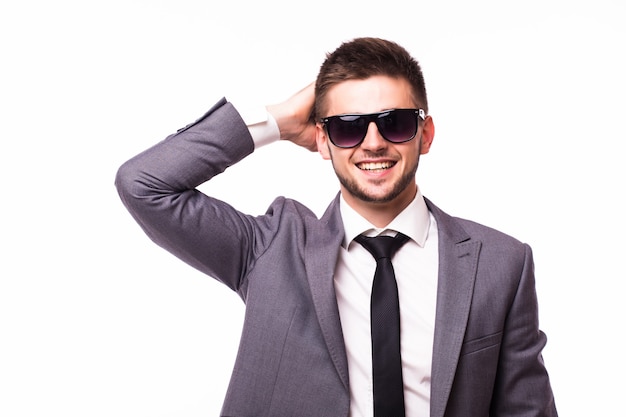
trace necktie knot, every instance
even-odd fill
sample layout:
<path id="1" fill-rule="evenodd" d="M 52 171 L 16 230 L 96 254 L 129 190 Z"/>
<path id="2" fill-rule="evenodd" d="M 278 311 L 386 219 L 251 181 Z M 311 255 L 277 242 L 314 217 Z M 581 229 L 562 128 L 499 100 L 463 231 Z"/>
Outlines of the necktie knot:
<path id="1" fill-rule="evenodd" d="M 377 261 L 384 258 L 389 258 L 390 260 L 400 247 L 406 243 L 409 239 L 407 236 L 401 233 L 397 233 L 396 237 L 384 236 L 368 237 L 361 234 L 354 239 L 365 248 Z"/>

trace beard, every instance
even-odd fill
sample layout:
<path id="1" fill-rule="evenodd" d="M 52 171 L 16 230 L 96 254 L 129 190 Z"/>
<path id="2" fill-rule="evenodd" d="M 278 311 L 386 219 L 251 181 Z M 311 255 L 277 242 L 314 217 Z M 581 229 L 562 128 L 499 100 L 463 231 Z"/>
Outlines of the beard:
<path id="1" fill-rule="evenodd" d="M 414 166 L 408 171 L 394 184 L 390 190 L 383 195 L 375 195 L 368 191 L 367 187 L 360 186 L 356 181 L 341 174 L 335 169 L 336 175 L 340 183 L 345 189 L 350 194 L 356 198 L 369 203 L 387 203 L 392 201 L 398 197 L 405 189 L 415 182 L 416 173 L 418 167 L 419 157 Z"/>

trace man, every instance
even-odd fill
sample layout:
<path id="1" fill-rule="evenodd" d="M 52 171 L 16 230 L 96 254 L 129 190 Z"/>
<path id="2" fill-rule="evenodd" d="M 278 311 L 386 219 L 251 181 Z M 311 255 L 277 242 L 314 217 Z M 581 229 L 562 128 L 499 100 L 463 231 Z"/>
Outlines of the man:
<path id="1" fill-rule="evenodd" d="M 400 45 L 380 39 L 361 38 L 345 43 L 327 57 L 315 82 L 283 103 L 267 107 L 268 121 L 246 124 L 234 106 L 223 99 L 204 116 L 121 166 L 116 183 L 123 202 L 151 239 L 186 262 L 237 291 L 246 304 L 246 314 L 236 363 L 222 411 L 223 416 L 371 417 L 426 416 L 436 417 L 501 416 L 557 416 L 551 389 L 540 353 L 547 339 L 539 329 L 531 248 L 504 234 L 469 221 L 451 217 L 422 196 L 414 179 L 420 155 L 427 153 L 435 136 L 420 65 Z M 254 151 L 255 143 L 267 142 L 268 138 L 289 140 L 329 159 L 340 181 L 340 192 L 320 220 L 299 202 L 278 197 L 263 216 L 248 216 L 195 188 Z M 398 242 L 395 254 L 375 255 L 368 242 L 376 235 L 390 236 L 373 240 Z M 371 287 L 390 283 L 383 294 Z"/>

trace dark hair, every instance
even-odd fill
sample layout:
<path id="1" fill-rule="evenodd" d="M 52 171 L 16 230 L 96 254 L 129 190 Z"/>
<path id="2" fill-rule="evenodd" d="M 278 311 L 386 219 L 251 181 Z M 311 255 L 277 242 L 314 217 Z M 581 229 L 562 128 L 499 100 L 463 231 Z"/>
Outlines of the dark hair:
<path id="1" fill-rule="evenodd" d="M 317 120 L 323 116 L 326 96 L 331 87 L 344 81 L 351 80 L 360 80 L 379 75 L 383 75 L 395 78 L 405 78 L 412 87 L 412 94 L 414 101 L 428 113 L 427 95 L 422 71 L 418 62 L 401 46 L 393 42 L 377 38 L 365 37 L 351 40 L 340 45 L 334 52 L 327 54 L 326 59 L 321 66 L 316 82 L 315 91 L 315 104 L 313 117 Z"/>

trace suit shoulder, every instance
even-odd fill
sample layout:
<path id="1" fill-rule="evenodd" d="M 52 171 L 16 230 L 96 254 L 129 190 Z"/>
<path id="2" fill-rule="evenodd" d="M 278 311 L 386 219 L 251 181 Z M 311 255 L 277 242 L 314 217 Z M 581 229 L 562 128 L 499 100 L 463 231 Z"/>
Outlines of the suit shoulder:
<path id="1" fill-rule="evenodd" d="M 453 217 L 467 232 L 472 238 L 480 240 L 484 242 L 488 242 L 504 244 L 516 246 L 525 244 L 515 237 L 506 233 L 489 226 L 468 219 L 457 217 Z"/>
<path id="2" fill-rule="evenodd" d="M 427 205 L 437 221 L 440 231 L 456 241 L 472 239 L 481 241 L 484 245 L 497 246 L 509 248 L 523 247 L 527 245 L 516 238 L 506 233 L 489 226 L 461 217 L 452 216 L 441 210 L 431 202 L 427 200 Z"/>
<path id="3" fill-rule="evenodd" d="M 457 217 L 451 218 L 461 226 L 465 231 L 469 237 L 468 242 L 480 242 L 480 255 L 483 265 L 487 265 L 491 272 L 499 276 L 520 277 L 528 262 L 533 263 L 532 250 L 529 245 L 508 234 L 489 226 L 470 220 Z"/>
<path id="4" fill-rule="evenodd" d="M 275 198 L 269 207 L 266 213 L 268 215 L 272 215 L 279 214 L 288 218 L 290 217 L 295 218 L 306 219 L 313 218 L 317 219 L 316 214 L 308 207 L 302 203 L 296 200 L 282 196 L 280 196 Z"/>

